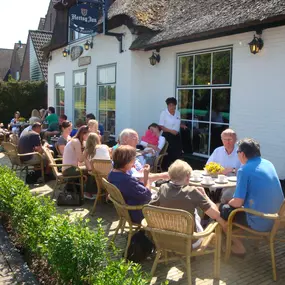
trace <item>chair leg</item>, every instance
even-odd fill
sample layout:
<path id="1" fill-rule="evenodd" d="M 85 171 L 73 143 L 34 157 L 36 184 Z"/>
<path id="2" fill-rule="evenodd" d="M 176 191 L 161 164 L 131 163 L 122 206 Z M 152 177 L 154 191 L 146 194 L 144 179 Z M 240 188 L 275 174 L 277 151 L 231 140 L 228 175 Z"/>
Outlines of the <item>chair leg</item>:
<path id="1" fill-rule="evenodd" d="M 214 262 L 214 278 L 219 279 L 220 277 L 220 268 L 221 250 L 221 228 L 218 226 L 216 229 L 215 241 L 215 245 Z"/>
<path id="2" fill-rule="evenodd" d="M 162 252 L 160 249 L 159 251 L 157 251 L 156 255 L 151 271 L 150 275 L 151 275 L 152 278 L 154 274 L 157 267 L 158 262 Z"/>
<path id="3" fill-rule="evenodd" d="M 126 222 L 125 220 L 122 224 L 121 229 L 121 234 L 123 234 L 125 228 Z"/>
<path id="4" fill-rule="evenodd" d="M 99 199 L 100 197 L 101 199 L 101 189 L 102 188 L 98 187 L 97 196 L 96 194 L 96 199 L 95 199 L 93 207 L 91 211 L 91 215 L 94 215 L 97 203 Z"/>
<path id="5" fill-rule="evenodd" d="M 274 242 L 272 239 L 270 242 L 270 248 L 271 256 L 272 264 L 273 276 L 273 280 L 276 281 L 277 281 L 276 265 L 275 254 L 274 246 Z"/>
<path id="6" fill-rule="evenodd" d="M 225 260 L 227 261 L 229 259 L 231 252 L 232 236 L 232 228 L 233 227 L 229 226 L 226 236 L 227 236 L 226 241 L 226 247 Z"/>
<path id="7" fill-rule="evenodd" d="M 128 239 L 127 244 L 124 255 L 125 260 L 127 258 L 127 254 L 129 246 L 130 246 L 131 240 L 133 234 L 132 233 L 132 228 L 130 228 L 128 235 Z"/>
<path id="8" fill-rule="evenodd" d="M 115 238 L 116 238 L 117 234 L 123 223 L 124 222 L 120 219 L 119 223 L 116 229 L 113 237 L 112 238 L 111 242 L 114 242 Z"/>
<path id="9" fill-rule="evenodd" d="M 186 258 L 186 271 L 187 275 L 188 285 L 192 285 L 191 269 L 191 258 L 192 257 L 188 256 Z"/>

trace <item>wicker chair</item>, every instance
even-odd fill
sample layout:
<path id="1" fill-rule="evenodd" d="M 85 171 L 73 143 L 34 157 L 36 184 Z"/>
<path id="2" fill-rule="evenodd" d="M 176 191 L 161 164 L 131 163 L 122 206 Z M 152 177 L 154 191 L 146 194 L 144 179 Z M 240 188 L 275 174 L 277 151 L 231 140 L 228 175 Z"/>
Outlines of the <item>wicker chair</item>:
<path id="1" fill-rule="evenodd" d="M 57 152 L 57 157 L 62 158 L 62 156 L 60 152 L 58 143 L 56 142 L 54 145 Z"/>
<path id="2" fill-rule="evenodd" d="M 276 281 L 277 279 L 276 266 L 274 246 L 274 242 L 277 241 L 285 242 L 285 239 L 276 238 L 277 233 L 281 225 L 281 224 L 285 222 L 285 199 L 278 213 L 272 214 L 267 214 L 253 210 L 244 208 L 238 208 L 231 212 L 228 219 L 227 241 L 226 246 L 226 255 L 225 257 L 227 261 L 230 257 L 231 251 L 232 237 L 238 238 L 242 238 L 260 240 L 268 240 L 270 248 L 272 265 L 273 275 L 273 280 Z M 239 212 L 244 212 L 266 219 L 274 220 L 274 224 L 270 232 L 262 232 L 256 231 L 250 228 L 233 222 L 234 216 Z M 236 227 L 233 232 L 233 226 Z"/>
<path id="3" fill-rule="evenodd" d="M 124 255 L 126 259 L 127 255 L 128 248 L 130 244 L 132 236 L 141 228 L 140 224 L 133 223 L 130 216 L 129 211 L 134 210 L 142 210 L 142 209 L 144 205 L 130 206 L 126 204 L 124 199 L 119 189 L 114 185 L 110 183 L 104 178 L 102 180 L 105 188 L 109 195 L 109 198 L 113 203 L 119 217 L 119 223 L 115 231 L 112 241 L 114 241 L 117 235 L 120 228 L 122 233 L 126 228 L 129 229 L 128 235 L 128 239 L 127 244 Z"/>
<path id="4" fill-rule="evenodd" d="M 113 167 L 112 162 L 111 160 L 105 160 L 93 159 L 91 162 L 92 168 L 92 172 L 88 174 L 95 176 L 94 177 L 97 185 L 97 192 L 93 207 L 91 211 L 92 216 L 95 212 L 96 206 L 99 199 L 101 200 L 102 197 L 107 195 L 106 194 L 105 189 L 103 184 L 102 182 L 102 178 L 108 179 L 107 178 L 108 174 L 109 174 Z"/>
<path id="5" fill-rule="evenodd" d="M 157 173 L 162 172 L 162 164 L 164 157 L 168 155 L 167 151 L 169 144 L 166 140 L 164 146 L 162 149 L 159 154 L 154 161 L 153 167 L 152 170 L 153 173 Z"/>
<path id="6" fill-rule="evenodd" d="M 77 169 L 79 171 L 79 175 L 71 176 L 63 176 L 61 169 L 64 166 L 72 166 L 74 165 L 58 164 L 56 163 L 62 161 L 62 158 L 57 158 L 56 160 L 53 156 L 53 152 L 49 149 L 44 147 L 44 152 L 48 160 L 49 164 L 56 179 L 56 184 L 55 184 L 52 198 L 54 198 L 57 187 L 60 187 L 60 185 L 64 185 L 68 183 L 70 183 L 79 184 L 73 181 L 79 178 L 79 182 L 82 198 L 84 194 L 84 177 L 83 172 L 78 166 Z"/>
<path id="7" fill-rule="evenodd" d="M 181 256 L 186 256 L 186 268 L 188 283 L 188 285 L 192 284 L 191 275 L 191 256 L 196 256 L 214 253 L 214 277 L 219 279 L 220 269 L 221 241 L 221 228 L 216 221 L 212 223 L 202 232 L 198 233 L 194 232 L 194 220 L 192 215 L 188 212 L 183 210 L 172 209 L 148 205 L 143 208 L 143 213 L 145 218 L 142 223 L 143 227 L 150 232 L 156 247 L 156 256 L 151 271 L 151 276 L 153 276 L 155 272 L 158 263 L 170 260 L 181 260 L 182 262 Z M 192 242 L 202 238 L 204 238 L 202 242 L 196 249 L 192 249 Z M 168 258 L 166 257 L 169 252 L 175 253 L 174 257 Z M 207 249 L 210 244 L 213 245 L 212 248 Z M 164 258 L 160 259 L 163 254 Z"/>
<path id="8" fill-rule="evenodd" d="M 25 169 L 27 175 L 29 168 L 30 167 L 35 168 L 39 168 L 41 171 L 41 176 L 43 184 L 44 182 L 44 162 L 43 157 L 40 153 L 36 152 L 21 154 L 18 153 L 18 148 L 16 145 L 9 142 L 2 142 L 2 145 L 4 149 L 5 153 L 8 157 L 11 163 L 11 169 L 16 171 L 20 169 L 20 178 L 22 177 L 22 173 Z M 35 155 L 39 157 L 39 162 L 35 163 L 21 161 L 21 157 L 29 156 L 31 155 Z"/>

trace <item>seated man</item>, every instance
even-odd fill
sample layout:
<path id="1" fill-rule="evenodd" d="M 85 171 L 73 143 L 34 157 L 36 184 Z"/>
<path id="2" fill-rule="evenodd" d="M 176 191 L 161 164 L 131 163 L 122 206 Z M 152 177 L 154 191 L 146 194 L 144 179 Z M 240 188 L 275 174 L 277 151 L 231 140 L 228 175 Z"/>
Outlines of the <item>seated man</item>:
<path id="1" fill-rule="evenodd" d="M 211 156 L 208 159 L 207 163 L 211 162 L 215 162 L 220 164 L 224 169 L 223 174 L 227 175 L 230 174 L 236 174 L 236 171 L 241 167 L 241 163 L 238 158 L 237 149 L 236 143 L 237 137 L 236 133 L 231 129 L 225 129 L 221 134 L 221 138 L 223 145 L 215 149 Z M 232 197 L 235 189 L 233 188 L 225 188 L 222 193 L 221 202 L 224 203 L 229 201 Z"/>
<path id="2" fill-rule="evenodd" d="M 42 149 L 40 136 L 41 128 L 41 124 L 37 122 L 32 125 L 32 130 L 27 133 L 21 137 L 20 137 L 18 145 L 18 150 L 19 154 L 23 154 L 27 153 L 36 152 L 43 153 L 43 149 Z M 30 155 L 32 156 L 25 156 L 20 158 L 22 162 L 36 163 L 40 163 L 40 159 L 39 156 L 35 155 Z"/>
<path id="3" fill-rule="evenodd" d="M 88 125 L 89 120 L 96 120 L 96 118 L 94 114 L 92 113 L 90 113 L 86 115 L 86 124 Z M 99 124 L 98 128 L 100 132 L 100 135 L 103 136 L 104 134 L 104 126 L 101 124 Z"/>
<path id="4" fill-rule="evenodd" d="M 55 108 L 53 107 L 49 107 L 48 110 L 49 115 L 45 119 L 48 124 L 48 128 L 44 131 L 44 138 L 47 139 L 52 136 L 57 135 L 60 133 L 59 125 L 59 121 L 58 117 L 55 113 Z"/>
<path id="5" fill-rule="evenodd" d="M 209 198 L 205 193 L 204 188 L 200 187 L 189 186 L 189 180 L 191 175 L 192 169 L 189 164 L 181 160 L 177 160 L 168 168 L 168 173 L 171 180 L 169 183 L 162 184 L 159 190 L 157 202 L 159 206 L 164 207 L 170 208 L 181 209 L 187 211 L 191 213 L 194 219 L 196 228 L 195 231 L 197 232 L 204 231 L 200 223 L 201 220 L 196 209 L 199 208 L 206 214 L 211 218 L 216 220 L 218 222 L 223 226 L 225 225 L 225 221 L 221 218 L 217 207 Z"/>
<path id="6" fill-rule="evenodd" d="M 129 145 L 135 148 L 136 148 L 137 145 L 139 140 L 139 137 L 136 131 L 132 129 L 124 129 L 120 134 L 119 136 L 119 140 L 121 145 Z M 139 173 L 137 172 L 142 172 L 144 165 L 143 165 L 138 157 L 137 156 L 134 165 L 131 169 L 129 173 L 132 175 L 136 175 Z M 169 179 L 169 176 L 167 172 L 163 172 L 165 173 L 150 173 L 149 178 L 151 183 L 152 182 L 161 179 Z"/>
<path id="7" fill-rule="evenodd" d="M 243 139 L 238 144 L 238 149 L 237 151 L 239 159 L 243 165 L 238 172 L 236 189 L 233 198 L 226 204 L 221 204 L 220 207 L 221 217 L 227 220 L 230 213 L 232 211 L 236 208 L 242 207 L 247 208 L 261 212 L 272 214 L 278 212 L 281 205 L 283 203 L 284 197 L 281 187 L 280 182 L 273 164 L 268 160 L 261 158 L 260 145 L 252 139 Z M 234 221 L 260 232 L 270 231 L 273 225 L 273 220 L 266 219 L 253 215 L 242 212 L 240 212 L 235 215 Z M 240 240 L 237 246 L 240 253 L 245 253 L 245 250 Z"/>

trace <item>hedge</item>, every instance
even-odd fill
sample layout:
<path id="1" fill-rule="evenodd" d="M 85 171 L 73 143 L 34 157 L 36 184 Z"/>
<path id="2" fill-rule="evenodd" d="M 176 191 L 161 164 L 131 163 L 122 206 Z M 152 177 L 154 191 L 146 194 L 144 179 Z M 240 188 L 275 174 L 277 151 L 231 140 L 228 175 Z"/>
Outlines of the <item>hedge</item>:
<path id="1" fill-rule="evenodd" d="M 88 221 L 81 218 L 76 218 L 71 222 L 68 214 L 57 214 L 54 203 L 49 197 L 37 196 L 33 196 L 28 188 L 23 181 L 18 178 L 15 173 L 6 167 L 0 167 L 0 212 L 7 214 L 11 220 L 13 230 L 16 232 L 18 239 L 24 247 L 40 258 L 47 261 L 54 274 L 57 278 L 59 284 L 92 284 L 101 285 L 105 284 L 112 285 L 144 285 L 149 284 L 150 280 L 141 270 L 141 266 L 130 262 L 126 262 L 122 259 L 111 259 L 106 236 L 99 219 L 93 232 L 88 226 Z"/>
<path id="2" fill-rule="evenodd" d="M 7 124 L 10 122 L 14 115 L 15 111 L 19 111 L 22 117 L 24 117 L 28 120 L 30 117 L 32 109 L 36 109 L 47 108 L 47 87 L 45 81 L 37 81 L 33 82 L 27 81 L 14 81 L 10 82 L 0 82 L 0 122 Z"/>

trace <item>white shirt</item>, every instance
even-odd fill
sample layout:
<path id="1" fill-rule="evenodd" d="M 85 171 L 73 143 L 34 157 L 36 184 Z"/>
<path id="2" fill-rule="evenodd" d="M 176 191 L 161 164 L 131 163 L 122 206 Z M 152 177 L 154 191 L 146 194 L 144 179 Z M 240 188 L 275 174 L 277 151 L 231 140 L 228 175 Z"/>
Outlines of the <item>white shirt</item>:
<path id="1" fill-rule="evenodd" d="M 27 127 L 21 132 L 20 138 L 26 134 L 30 131 L 32 130 L 32 126 L 31 125 Z"/>
<path id="2" fill-rule="evenodd" d="M 234 149 L 231 154 L 228 154 L 226 151 L 225 147 L 223 146 L 216 148 L 212 154 L 209 158 L 207 162 L 207 163 L 211 162 L 215 162 L 218 163 L 225 168 L 235 168 L 237 171 L 241 166 L 242 165 L 238 158 L 237 149 L 238 149 L 236 145 L 235 145 Z"/>
<path id="3" fill-rule="evenodd" d="M 166 110 L 162 111 L 160 115 L 159 124 L 161 126 L 163 126 L 171 130 L 174 130 L 178 132 L 180 131 L 181 116 L 179 111 L 176 110 L 174 115 L 171 115 L 168 110 L 167 108 Z"/>
<path id="4" fill-rule="evenodd" d="M 106 160 L 110 160 L 110 156 L 109 149 L 107 145 L 98 145 L 96 148 L 96 153 L 94 157 L 92 158 L 95 159 Z"/>
<path id="5" fill-rule="evenodd" d="M 158 146 L 157 146 L 159 150 L 157 153 L 157 155 L 158 155 L 160 151 L 161 151 L 165 144 L 165 137 L 161 136 L 159 136 Z M 143 141 L 141 141 L 140 144 L 144 147 L 146 148 L 148 144 L 147 142 Z"/>

